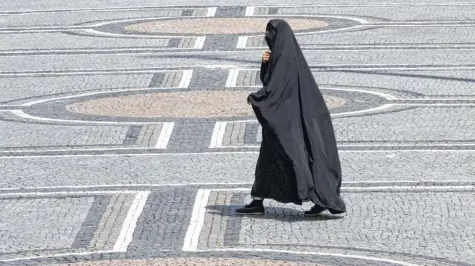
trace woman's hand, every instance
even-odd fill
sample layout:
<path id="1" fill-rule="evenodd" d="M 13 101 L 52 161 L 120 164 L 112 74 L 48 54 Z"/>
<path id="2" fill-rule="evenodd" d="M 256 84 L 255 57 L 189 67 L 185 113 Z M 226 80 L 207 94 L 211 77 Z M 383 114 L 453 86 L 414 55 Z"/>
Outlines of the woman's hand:
<path id="1" fill-rule="evenodd" d="M 271 51 L 268 51 L 264 52 L 264 53 L 262 57 L 262 62 L 267 63 L 268 63 L 271 53 Z"/>

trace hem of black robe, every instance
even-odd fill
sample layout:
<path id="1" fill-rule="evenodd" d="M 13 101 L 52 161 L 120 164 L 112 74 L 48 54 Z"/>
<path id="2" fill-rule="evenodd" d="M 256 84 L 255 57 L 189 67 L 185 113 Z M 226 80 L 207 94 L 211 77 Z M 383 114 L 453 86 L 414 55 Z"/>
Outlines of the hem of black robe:
<path id="1" fill-rule="evenodd" d="M 293 198 L 289 198 L 275 197 L 271 195 L 265 195 L 251 192 L 251 196 L 254 197 L 256 197 L 264 199 L 271 199 L 284 204 L 291 203 L 298 205 L 302 205 L 302 200 Z"/>
<path id="2" fill-rule="evenodd" d="M 315 194 L 309 199 L 304 200 L 304 202 L 306 201 L 310 201 L 316 205 L 323 208 L 335 210 L 339 212 L 346 212 L 346 206 L 343 200 L 344 199 L 340 199 L 340 202 L 342 206 L 336 206 L 339 204 L 331 204 L 333 205 L 326 204 L 322 204 L 317 195 Z"/>

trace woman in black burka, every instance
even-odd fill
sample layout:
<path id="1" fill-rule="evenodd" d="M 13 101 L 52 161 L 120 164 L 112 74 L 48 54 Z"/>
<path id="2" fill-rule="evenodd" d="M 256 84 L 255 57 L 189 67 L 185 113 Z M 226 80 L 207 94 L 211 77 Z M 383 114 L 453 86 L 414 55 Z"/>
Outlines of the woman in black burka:
<path id="1" fill-rule="evenodd" d="M 249 204 L 235 211 L 241 214 L 264 214 L 263 199 L 272 199 L 284 203 L 294 203 L 300 205 L 305 201 L 312 201 L 314 205 L 311 210 L 305 212 L 306 215 L 316 215 L 328 209 L 332 214 L 338 214 L 346 211 L 345 204 L 340 195 L 340 190 L 342 178 L 340 162 L 331 118 L 323 97 L 317 85 L 291 28 L 285 20 L 275 19 L 268 22 L 265 38 L 270 50 L 270 58 L 264 54 L 261 67 L 260 78 L 263 84 L 263 88 L 256 92 L 249 95 L 248 99 L 262 128 L 262 142 L 255 172 L 255 182 L 250 193 L 254 200 Z"/>

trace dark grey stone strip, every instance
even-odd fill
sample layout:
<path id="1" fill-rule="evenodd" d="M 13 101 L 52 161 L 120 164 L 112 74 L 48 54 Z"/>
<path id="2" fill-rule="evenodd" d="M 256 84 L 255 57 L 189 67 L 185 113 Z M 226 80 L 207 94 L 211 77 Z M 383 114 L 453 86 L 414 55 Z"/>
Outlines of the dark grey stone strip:
<path id="1" fill-rule="evenodd" d="M 171 39 L 170 39 L 168 44 L 167 47 L 168 48 L 178 48 L 181 40 L 183 39 L 179 38 L 173 38 Z"/>
<path id="2" fill-rule="evenodd" d="M 126 145 L 131 145 L 136 144 L 137 139 L 140 133 L 142 126 L 138 125 L 132 125 L 134 126 L 129 126 L 129 128 L 127 132 L 124 141 L 123 139 L 123 144 Z"/>
<path id="3" fill-rule="evenodd" d="M 215 17 L 222 18 L 237 18 L 244 17 L 246 9 L 246 7 L 244 6 L 220 6 L 222 7 L 218 7 Z"/>
<path id="4" fill-rule="evenodd" d="M 229 70 L 223 69 L 212 69 L 194 68 L 193 75 L 190 84 L 188 88 L 191 90 L 224 90 L 226 83 L 226 78 L 222 78 L 228 76 Z"/>
<path id="5" fill-rule="evenodd" d="M 129 74 L 146 74 L 155 73 L 159 71 L 167 71 L 188 69 L 195 66 L 191 65 L 189 66 L 165 67 L 161 68 L 159 67 L 143 69 L 142 68 L 116 69 L 100 69 L 68 70 L 63 70 L 55 71 L 51 70 L 47 71 L 34 71 L 14 72 L 10 71 L 0 72 L 0 78 L 10 77 L 21 78 L 21 77 L 46 76 L 85 75 L 106 75 Z M 426 72 L 426 68 L 430 68 L 435 71 L 440 70 L 446 71 L 449 68 L 467 68 L 466 71 L 474 70 L 469 68 L 475 68 L 475 64 L 465 64 L 461 65 L 447 64 L 441 64 L 431 65 L 427 64 L 421 65 L 399 65 L 389 64 L 387 65 L 328 65 L 310 66 L 311 70 L 316 72 L 323 71 L 336 71 L 340 72 L 345 71 L 349 71 L 353 69 L 360 69 L 362 70 L 376 68 L 385 69 L 385 71 L 396 71 L 400 72 L 417 71 L 413 69 L 423 68 L 421 69 Z M 204 55 L 202 56 L 195 56 L 196 58 L 207 59 L 208 56 L 212 61 L 217 57 Z M 236 62 L 250 63 L 250 61 L 242 59 L 244 60 L 232 60 Z M 195 67 L 195 69 L 206 69 L 202 67 Z M 226 62 L 226 59 L 220 59 L 221 62 Z M 217 39 L 207 38 L 212 40 L 217 42 Z M 229 35 L 232 37 L 237 39 L 237 36 Z M 258 65 L 252 66 L 257 69 Z M 401 68 L 412 68 L 407 70 Z M 171 56 L 174 57 L 180 58 L 180 56 Z M 251 61 L 255 63 L 259 61 Z"/>
<path id="6" fill-rule="evenodd" d="M 245 145 L 257 145 L 257 138 L 256 138 L 258 131 L 259 124 L 257 123 L 247 123 L 244 135 L 244 141 Z"/>
<path id="7" fill-rule="evenodd" d="M 268 13 L 270 15 L 274 15 L 278 13 L 279 8 L 277 7 L 270 7 Z"/>
<path id="8" fill-rule="evenodd" d="M 203 50 L 211 51 L 224 50 L 230 51 L 235 50 L 238 40 L 239 35 L 208 35 L 206 39 L 205 43 L 203 47 Z"/>
<path id="9" fill-rule="evenodd" d="M 128 248 L 128 254 L 138 253 L 139 254 L 160 252 L 160 250 L 177 249 L 181 250 L 186 233 L 186 229 L 189 223 L 197 191 L 195 188 L 170 188 L 157 192 L 152 192 L 148 198 L 141 216 L 137 222 L 137 226 L 135 230 L 134 237 Z"/>
<path id="10" fill-rule="evenodd" d="M 234 247 L 239 245 L 239 235 L 241 227 L 242 216 L 235 214 L 235 210 L 245 204 L 244 199 L 244 194 L 241 192 L 233 192 L 233 195 L 231 199 L 231 203 L 229 207 L 225 210 L 223 208 L 223 216 L 226 210 L 228 214 L 227 220 L 228 218 L 227 225 L 225 231 L 224 238 L 224 242 L 223 244 L 225 248 Z M 250 194 L 250 189 L 249 192 Z"/>
<path id="11" fill-rule="evenodd" d="M 165 73 L 163 72 L 158 73 L 154 74 L 148 87 L 160 87 L 162 83 L 165 76 Z"/>
<path id="12" fill-rule="evenodd" d="M 194 11 L 194 9 L 184 9 L 182 13 L 182 16 L 192 16 Z"/>
<path id="13" fill-rule="evenodd" d="M 111 199 L 112 195 L 102 195 L 100 196 L 96 196 L 88 214 L 85 220 L 81 226 L 81 228 L 76 237 L 72 245 L 72 248 L 87 248 L 93 238 L 94 234 L 98 227 L 98 224 L 101 218 L 105 211 L 107 206 Z"/>
<path id="14" fill-rule="evenodd" d="M 209 151 L 209 145 L 213 131 L 215 122 L 214 120 L 194 120 L 190 119 L 185 121 L 175 122 L 175 125 L 173 133 L 170 138 L 167 149 L 168 152 L 177 152 L 194 151 L 196 152 Z"/>

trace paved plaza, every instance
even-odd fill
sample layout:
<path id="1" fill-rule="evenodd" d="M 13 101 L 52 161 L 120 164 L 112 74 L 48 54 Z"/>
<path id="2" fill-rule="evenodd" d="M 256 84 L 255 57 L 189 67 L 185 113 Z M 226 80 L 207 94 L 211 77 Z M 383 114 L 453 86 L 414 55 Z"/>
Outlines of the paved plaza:
<path id="1" fill-rule="evenodd" d="M 137 265 L 269 265 L 343 265 L 396 265 L 409 266 L 432 265 L 475 265 L 475 0 L 320 0 L 279 1 L 275 0 L 90 0 L 84 1 L 38 0 L 4 1 L 0 6 L 0 265 L 70 265 L 74 266 Z M 347 213 L 334 216 L 326 213 L 316 218 L 303 217 L 303 211 L 311 207 L 310 203 L 299 206 L 268 201 L 265 216 L 237 216 L 233 210 L 249 201 L 261 136 L 261 129 L 246 101 L 246 96 L 260 88 L 259 71 L 261 55 L 266 49 L 263 36 L 269 18 L 284 18 L 292 26 L 332 115 L 343 169 L 342 195 L 347 205 Z"/>

